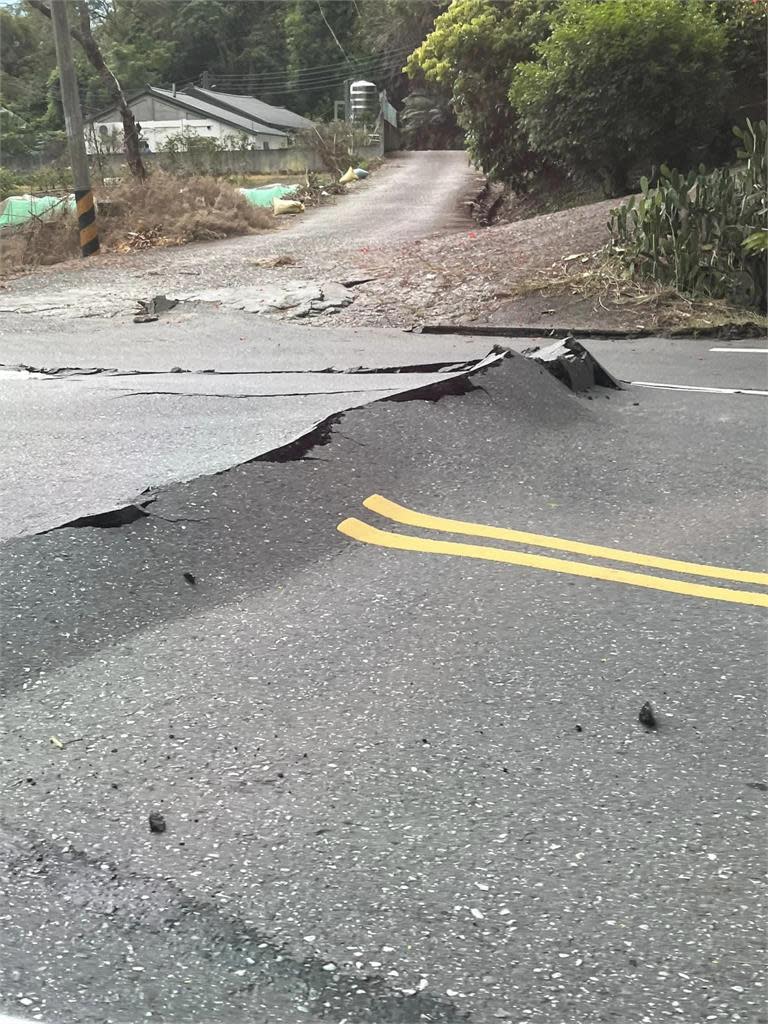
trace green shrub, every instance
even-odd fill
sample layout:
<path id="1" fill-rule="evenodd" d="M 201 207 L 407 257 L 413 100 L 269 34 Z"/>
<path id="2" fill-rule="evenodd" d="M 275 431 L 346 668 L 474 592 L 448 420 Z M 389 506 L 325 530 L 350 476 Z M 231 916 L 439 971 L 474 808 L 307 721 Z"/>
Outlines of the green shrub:
<path id="1" fill-rule="evenodd" d="M 561 0 L 508 0 L 503 4 L 490 0 L 453 0 L 450 7 L 436 19 L 433 31 L 408 60 L 406 70 L 411 77 L 440 85 L 451 91 L 451 100 L 458 124 L 464 130 L 470 153 L 488 176 L 511 183 L 522 191 L 542 165 L 538 156 L 532 151 L 525 133 L 521 128 L 517 110 L 509 98 L 509 89 L 516 64 L 532 59 L 534 46 L 547 37 Z"/>
<path id="2" fill-rule="evenodd" d="M 538 61 L 517 66 L 509 98 L 519 111 L 532 148 L 564 166 L 601 177 L 609 195 L 626 193 L 634 169 L 667 161 L 681 166 L 700 161 L 724 113 L 728 84 L 724 60 L 727 35 L 710 10 L 698 0 L 602 0 L 568 0 L 549 38 L 537 46 Z"/>
<path id="3" fill-rule="evenodd" d="M 15 194 L 17 190 L 16 186 L 17 178 L 17 173 L 7 168 L 0 165 L 0 200 L 4 199 L 11 195 Z"/>
<path id="4" fill-rule="evenodd" d="M 50 165 L 42 167 L 30 172 L 18 172 L 17 177 L 30 192 L 41 194 L 46 193 L 70 192 L 74 186 L 71 172 L 69 167 L 60 165 Z"/>
<path id="5" fill-rule="evenodd" d="M 0 199 L 11 195 L 23 193 L 40 194 L 67 192 L 72 190 L 72 180 L 70 170 L 66 167 L 52 165 L 25 171 L 14 171 L 5 167 L 0 167 Z"/>
<path id="6" fill-rule="evenodd" d="M 703 167 L 686 175 L 662 166 L 659 187 L 651 188 L 646 178 L 641 181 L 641 195 L 611 213 L 612 250 L 635 276 L 652 278 L 684 293 L 724 298 L 736 303 L 766 309 L 766 276 L 768 272 L 765 244 L 765 224 L 768 211 L 768 133 L 765 120 L 755 125 L 747 121 L 745 129 L 733 129 L 742 144 L 736 153 L 740 162 L 736 168 L 722 168 L 706 174 Z"/>

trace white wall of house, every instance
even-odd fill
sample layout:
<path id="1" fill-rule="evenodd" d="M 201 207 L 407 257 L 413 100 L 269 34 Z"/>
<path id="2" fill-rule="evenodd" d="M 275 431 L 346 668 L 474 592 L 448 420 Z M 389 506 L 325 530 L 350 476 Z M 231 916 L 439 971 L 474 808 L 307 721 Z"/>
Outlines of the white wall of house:
<path id="1" fill-rule="evenodd" d="M 171 136 L 181 135 L 214 139 L 233 149 L 243 148 L 242 140 L 244 133 L 218 121 L 190 118 L 158 121 L 137 119 L 141 127 L 141 138 L 149 144 L 150 151 L 157 152 L 163 148 Z M 117 139 L 117 150 L 120 151 L 122 144 L 122 121 L 101 121 L 93 124 L 92 129 L 86 129 L 86 148 L 89 153 L 94 153 L 104 149 L 115 150 L 113 139 Z M 259 149 L 275 149 L 286 148 L 288 144 L 288 136 L 248 134 L 248 148 Z"/>

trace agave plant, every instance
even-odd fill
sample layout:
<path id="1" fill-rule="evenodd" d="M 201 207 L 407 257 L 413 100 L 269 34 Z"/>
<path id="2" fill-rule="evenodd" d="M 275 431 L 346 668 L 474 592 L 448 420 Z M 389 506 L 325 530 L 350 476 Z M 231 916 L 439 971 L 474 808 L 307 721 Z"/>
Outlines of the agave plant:
<path id="1" fill-rule="evenodd" d="M 640 194 L 611 212 L 612 249 L 635 275 L 649 277 L 687 294 L 726 298 L 739 304 L 766 308 L 766 274 L 768 270 L 765 223 L 768 210 L 768 132 L 765 121 L 754 124 L 747 120 L 745 127 L 733 129 L 740 143 L 736 168 L 722 168 L 709 172 L 702 166 L 686 175 L 662 165 L 657 186 L 651 187 L 647 177 L 640 180 Z"/>

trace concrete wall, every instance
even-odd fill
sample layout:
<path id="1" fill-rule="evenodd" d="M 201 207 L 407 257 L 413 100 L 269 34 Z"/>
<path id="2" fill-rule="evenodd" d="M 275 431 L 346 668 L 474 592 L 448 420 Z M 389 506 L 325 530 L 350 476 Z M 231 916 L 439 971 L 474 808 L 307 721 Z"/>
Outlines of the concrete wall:
<path id="1" fill-rule="evenodd" d="M 137 121 L 142 127 L 142 136 L 154 151 L 161 147 L 170 135 L 182 133 L 220 140 L 247 134 L 257 149 L 286 147 L 290 143 L 288 134 L 277 131 L 257 132 L 253 134 L 220 121 L 213 113 L 207 116 L 171 103 L 149 94 L 140 97 L 131 103 L 131 109 Z M 106 126 L 110 132 L 116 129 L 122 136 L 122 124 L 119 113 L 115 107 L 94 119 L 93 128 L 98 137 L 100 126 Z M 86 128 L 86 144 L 89 152 L 96 152 L 95 146 L 89 142 L 90 124 Z"/>
<path id="2" fill-rule="evenodd" d="M 152 153 L 142 155 L 148 167 L 158 167 L 181 174 L 239 174 L 278 175 L 282 173 L 303 173 L 308 170 L 323 171 L 327 170 L 316 149 L 293 146 L 286 149 L 278 149 L 247 151 L 233 151 L 201 154 L 195 153 L 181 153 L 172 158 L 168 155 Z M 104 177 L 117 176 L 124 172 L 126 164 L 122 154 L 110 154 L 93 163 L 99 166 Z M 357 152 L 358 159 L 371 159 L 383 155 L 383 147 L 380 143 L 374 146 L 363 147 Z"/>
<path id="3" fill-rule="evenodd" d="M 241 139 L 245 134 L 215 120 L 204 120 L 191 116 L 185 119 L 152 121 L 144 118 L 138 119 L 141 126 L 141 139 L 146 141 L 153 153 L 163 148 L 170 137 L 181 135 L 191 137 L 212 139 L 231 146 L 230 139 Z M 91 128 L 85 129 L 86 148 L 89 153 L 95 153 L 111 146 L 120 150 L 122 143 L 122 123 L 118 121 L 106 121 L 102 119 Z M 288 144 L 288 135 L 281 135 L 257 133 L 247 135 L 248 144 L 259 150 L 287 148 Z M 100 129 L 105 126 L 108 131 L 107 137 L 102 139 Z M 116 147 L 111 141 L 116 139 Z"/>
<path id="4" fill-rule="evenodd" d="M 383 121 L 383 149 L 385 153 L 400 149 L 400 134 L 398 129 L 386 121 Z"/>

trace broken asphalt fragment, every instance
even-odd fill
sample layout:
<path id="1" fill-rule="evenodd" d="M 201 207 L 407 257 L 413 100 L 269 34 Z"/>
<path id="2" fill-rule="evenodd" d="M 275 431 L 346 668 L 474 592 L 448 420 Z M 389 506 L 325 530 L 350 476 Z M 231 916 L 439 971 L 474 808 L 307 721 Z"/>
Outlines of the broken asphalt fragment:
<path id="1" fill-rule="evenodd" d="M 645 702 L 641 708 L 638 717 L 639 722 L 648 730 L 654 730 L 658 728 L 658 721 L 653 708 L 650 702 Z"/>
<path id="2" fill-rule="evenodd" d="M 138 300 L 137 305 L 137 312 L 133 319 L 133 323 L 146 323 L 158 321 L 160 312 L 165 312 L 172 309 L 178 304 L 176 300 L 170 299 L 166 296 L 161 294 L 155 296 L 148 300 Z"/>
<path id="3" fill-rule="evenodd" d="M 329 418 L 403 392 L 410 401 L 458 392 L 465 386 L 451 379 L 474 374 L 502 360 L 497 353 L 473 363 L 439 363 L 437 373 L 418 365 L 418 373 L 339 374 L 335 377 L 311 372 L 299 374 L 293 388 L 273 388 L 266 375 L 262 385 L 254 368 L 246 394 L 237 375 L 223 368 L 216 374 L 168 373 L 171 366 L 185 367 L 182 359 L 171 360 L 161 353 L 155 356 L 164 373 L 162 387 L 139 371 L 95 375 L 54 388 L 36 385 L 35 400 L 46 410 L 78 404 L 78 416 L 68 418 L 66 430 L 52 438 L 46 467 L 24 472 L 0 527 L 3 538 L 36 534 L 60 528 L 112 528 L 149 523 L 149 505 L 160 489 L 257 460 L 274 462 L 305 458 L 329 430 Z M 188 405 L 196 431 L 190 443 L 180 447 L 173 432 L 169 433 L 167 403 L 156 395 L 161 389 L 177 407 Z M 11 451 L 23 459 L 27 437 L 20 421 L 13 426 Z M 208 411 L 214 401 L 228 408 L 226 417 L 210 419 Z M 196 570 L 182 563 L 175 572 L 179 583 L 184 569 Z M 435 358 L 436 346 L 429 346 L 426 354 Z M 40 502 L 41 487 L 51 498 Z M 341 360 L 345 350 L 341 348 L 333 354 Z M 431 383 L 439 387 L 420 394 Z M 56 474 L 49 473 L 48 464 L 56 466 Z M 297 397 L 286 402 L 286 391 Z M 153 384 L 144 395 L 143 383 Z M 322 449 L 310 455 L 323 458 Z M 141 492 L 151 484 L 151 493 Z"/>
<path id="4" fill-rule="evenodd" d="M 139 301 L 139 307 L 147 307 L 139 310 L 145 312 L 151 315 L 158 314 L 174 309 L 179 302 L 175 299 L 170 298 L 163 294 L 160 294 L 153 297 L 145 303 Z"/>
<path id="5" fill-rule="evenodd" d="M 367 271 L 363 270 L 356 271 L 352 269 L 346 276 L 341 279 L 339 283 L 345 287 L 349 288 L 372 281 L 377 279 L 377 275 Z"/>
<path id="6" fill-rule="evenodd" d="M 162 833 L 166 831 L 166 823 L 163 815 L 159 811 L 154 811 L 149 814 L 148 820 L 150 832 L 155 833 Z"/>
<path id="7" fill-rule="evenodd" d="M 524 350 L 522 354 L 538 363 L 574 392 L 587 390 L 595 385 L 620 390 L 621 385 L 591 354 L 583 345 L 571 337 L 545 347 L 536 347 Z"/>
<path id="8" fill-rule="evenodd" d="M 292 319 L 316 316 L 325 313 L 333 313 L 350 304 L 355 298 L 354 292 L 338 282 L 319 282 L 300 280 L 277 284 L 214 289 L 180 294 L 173 296 L 177 301 L 199 303 L 213 303 L 255 314 L 275 316 L 283 315 Z"/>

